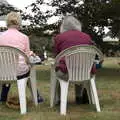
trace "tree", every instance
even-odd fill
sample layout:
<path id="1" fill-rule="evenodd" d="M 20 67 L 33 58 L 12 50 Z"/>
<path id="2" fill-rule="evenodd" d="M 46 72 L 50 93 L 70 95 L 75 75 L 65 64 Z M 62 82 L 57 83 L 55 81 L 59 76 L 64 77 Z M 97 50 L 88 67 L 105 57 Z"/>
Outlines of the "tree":
<path id="1" fill-rule="evenodd" d="M 55 13 L 53 14 L 56 15 L 62 15 L 60 16 L 68 15 L 72 15 L 74 16 L 83 23 L 83 31 L 89 34 L 90 34 L 93 39 L 98 45 L 102 45 L 102 37 L 104 34 L 104 27 L 107 26 L 108 26 L 108 18 L 106 18 L 106 16 L 102 14 L 106 9 L 102 9 L 105 8 L 106 8 L 107 5 L 110 4 L 110 1 L 102 0 L 83 0 L 85 1 L 81 0 L 82 1 L 78 0 L 68 0 L 70 1 L 64 0 L 53 0 L 52 4 L 51 5 L 57 8 Z M 98 29 L 97 30 L 94 28 L 98 27 Z"/>
<path id="2" fill-rule="evenodd" d="M 107 4 L 107 5 L 104 9 L 102 13 L 107 19 L 108 21 L 108 25 L 111 30 L 113 34 L 112 35 L 114 38 L 116 36 L 120 38 L 120 12 L 119 14 L 120 8 L 120 1 L 118 0 L 111 0 L 109 4 Z"/>
<path id="3" fill-rule="evenodd" d="M 48 50 L 50 50 L 50 46 L 49 48 L 50 44 L 51 43 L 47 43 L 50 41 L 50 36 L 46 35 L 48 36 L 43 36 L 37 35 L 33 33 L 34 34 L 32 34 L 29 36 L 30 40 L 30 45 L 34 52 L 38 52 L 43 53 L 43 47 L 44 47 Z"/>
<path id="4" fill-rule="evenodd" d="M 78 20 L 82 21 L 83 25 L 83 31 L 91 35 L 92 39 L 97 43 L 97 45 L 103 46 L 102 37 L 105 33 L 104 32 L 104 28 L 105 26 L 109 27 L 113 34 L 113 36 L 119 36 L 120 31 L 120 16 L 119 12 L 120 6 L 120 1 L 118 0 L 52 0 L 51 2 L 47 3 L 44 2 L 44 0 L 36 0 L 36 2 L 30 5 L 28 8 L 31 7 L 32 12 L 34 12 L 34 15 L 27 14 L 26 17 L 27 20 L 28 18 L 31 22 L 31 26 L 38 26 L 43 29 L 43 31 L 47 29 L 52 30 L 57 30 L 60 22 L 59 20 L 57 23 L 51 25 L 47 25 L 46 22 L 49 17 L 56 16 L 60 16 L 61 19 L 60 20 L 66 15 L 71 15 L 75 16 Z M 40 5 L 43 5 L 41 4 L 46 4 L 49 6 L 51 6 L 56 9 L 55 11 L 51 13 L 51 10 L 48 10 L 44 13 L 43 14 L 40 10 Z M 96 29 L 97 26 L 97 31 Z"/>
<path id="5" fill-rule="evenodd" d="M 46 22 L 47 16 L 42 13 L 40 7 L 40 5 L 44 4 L 44 0 L 36 0 L 36 2 L 31 4 L 30 5 L 26 7 L 26 10 L 27 12 L 24 12 L 22 15 L 24 20 L 29 20 L 30 22 L 30 24 L 31 28 L 40 27 L 44 27 L 44 26 Z M 31 13 L 30 13 L 27 11 L 31 11 Z"/>
<path id="6" fill-rule="evenodd" d="M 7 14 L 12 11 L 21 11 L 11 5 L 6 2 L 8 1 L 3 0 L 3 3 L 1 0 L 0 5 L 0 16 L 3 16 Z"/>

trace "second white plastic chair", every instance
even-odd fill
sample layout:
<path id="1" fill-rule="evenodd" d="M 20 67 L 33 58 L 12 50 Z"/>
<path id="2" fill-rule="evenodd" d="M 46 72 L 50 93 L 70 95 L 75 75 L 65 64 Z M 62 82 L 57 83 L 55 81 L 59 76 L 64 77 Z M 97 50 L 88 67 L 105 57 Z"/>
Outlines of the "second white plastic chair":
<path id="1" fill-rule="evenodd" d="M 56 92 L 57 80 L 59 81 L 60 85 L 60 94 L 61 92 L 60 99 L 60 111 L 61 115 L 66 115 L 67 102 L 67 98 L 68 92 L 69 82 L 76 83 L 84 84 L 84 87 L 86 87 L 89 98 L 90 103 L 95 105 L 97 112 L 98 112 L 102 111 L 100 109 L 99 101 L 98 97 L 97 92 L 95 81 L 95 75 L 91 75 L 91 70 L 94 63 L 96 53 L 98 56 L 99 54 L 100 59 L 102 59 L 102 54 L 100 50 L 93 46 L 74 46 L 72 47 L 67 49 L 62 52 L 57 56 L 55 60 L 55 64 L 51 66 L 51 99 L 50 104 L 52 108 L 58 100 L 58 96 Z M 56 76 L 55 71 L 55 67 L 58 63 L 58 61 L 63 57 L 65 57 L 65 61 L 67 66 L 69 78 L 68 77 L 68 81 L 63 80 Z"/>

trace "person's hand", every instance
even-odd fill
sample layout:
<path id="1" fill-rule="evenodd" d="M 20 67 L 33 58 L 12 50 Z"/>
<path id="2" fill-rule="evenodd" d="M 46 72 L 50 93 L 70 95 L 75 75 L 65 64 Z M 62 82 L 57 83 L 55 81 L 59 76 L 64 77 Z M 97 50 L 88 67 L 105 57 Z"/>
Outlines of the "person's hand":
<path id="1" fill-rule="evenodd" d="M 33 51 L 30 51 L 29 55 L 32 56 L 34 54 Z"/>
<path id="2" fill-rule="evenodd" d="M 30 56 L 36 56 L 36 54 L 32 51 L 30 51 Z"/>

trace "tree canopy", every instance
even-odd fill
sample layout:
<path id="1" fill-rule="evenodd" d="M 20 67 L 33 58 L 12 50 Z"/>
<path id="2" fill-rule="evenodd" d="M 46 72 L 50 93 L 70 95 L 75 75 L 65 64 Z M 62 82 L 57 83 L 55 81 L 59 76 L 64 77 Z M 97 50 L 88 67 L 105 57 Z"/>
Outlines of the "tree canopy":
<path id="1" fill-rule="evenodd" d="M 3 2 L 5 1 L 2 2 L 1 0 L 0 5 L 0 16 L 3 16 L 7 14 L 12 11 L 21 11 L 19 10 L 6 2 L 7 1 Z"/>
<path id="2" fill-rule="evenodd" d="M 56 32 L 60 31 L 59 30 L 59 26 L 62 19 L 65 15 L 72 15 L 82 22 L 83 26 L 82 31 L 88 33 L 96 43 L 98 45 L 102 46 L 103 44 L 102 38 L 105 33 L 104 31 L 105 27 L 107 27 L 111 30 L 113 38 L 114 37 L 116 36 L 120 38 L 120 0 L 51 0 L 48 2 L 47 2 L 44 0 L 35 0 L 37 1 L 33 3 L 26 7 L 26 12 L 22 12 L 22 16 L 24 20 L 28 20 L 30 21 L 30 25 L 28 26 L 23 28 L 22 30 L 28 34 L 34 33 L 35 34 L 38 36 L 42 36 L 42 37 L 46 36 L 44 33 L 44 31 L 48 30 L 52 30 Z M 12 10 L 12 11 L 15 10 L 14 8 L 10 6 L 6 6 L 3 4 L 4 5 L 0 5 L 0 16 L 3 15 L 7 14 L 8 12 Z M 60 19 L 56 22 L 52 24 L 47 24 L 47 20 L 54 16 L 58 16 Z M 43 6 L 47 6 L 47 8 L 45 11 Z M 48 8 L 51 7 L 53 8 L 53 10 Z"/>
<path id="3" fill-rule="evenodd" d="M 61 18 L 65 16 L 66 15 L 72 15 L 74 16 L 83 23 L 83 31 L 90 34 L 93 39 L 97 43 L 99 44 L 102 43 L 101 38 L 104 34 L 104 26 L 109 27 L 113 34 L 113 36 L 119 36 L 120 24 L 120 12 L 119 14 L 120 8 L 120 1 L 118 0 L 52 0 L 51 2 L 47 3 L 46 4 L 44 0 L 35 0 L 37 1 L 26 8 L 28 9 L 29 7 L 34 14 L 31 15 L 26 13 L 23 18 L 26 20 L 27 19 L 29 19 L 31 23 L 31 26 L 37 26 L 43 29 L 43 30 L 50 29 L 57 30 L 59 25 L 59 21 L 51 25 L 47 25 L 46 23 L 49 18 L 53 16 L 58 16 Z M 40 8 L 44 4 L 51 6 L 56 9 L 54 12 L 50 12 L 52 11 L 48 9 L 47 11 L 43 13 Z M 97 30 L 95 29 L 97 26 Z"/>

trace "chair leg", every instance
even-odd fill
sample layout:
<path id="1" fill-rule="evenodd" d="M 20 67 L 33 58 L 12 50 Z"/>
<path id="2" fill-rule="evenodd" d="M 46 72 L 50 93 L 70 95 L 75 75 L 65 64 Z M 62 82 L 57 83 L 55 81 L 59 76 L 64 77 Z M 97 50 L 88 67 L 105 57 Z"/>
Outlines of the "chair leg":
<path id="1" fill-rule="evenodd" d="M 59 104 L 60 100 L 60 87 L 58 79 L 57 81 L 55 91 L 55 97 L 54 101 L 55 105 L 58 104 Z"/>
<path id="2" fill-rule="evenodd" d="M 94 93 L 93 93 L 92 86 L 90 85 L 91 104 L 94 104 L 95 105 Z M 91 83 L 90 83 L 91 84 Z"/>
<path id="3" fill-rule="evenodd" d="M 86 87 L 89 100 L 89 104 L 95 104 L 94 100 L 93 93 L 91 89 L 90 81 L 87 81 L 85 85 L 85 87 Z"/>
<path id="4" fill-rule="evenodd" d="M 53 107 L 55 102 L 53 101 L 55 101 L 56 87 L 57 82 L 55 73 L 54 68 L 53 64 L 52 66 L 51 64 L 51 83 L 50 88 L 51 86 L 50 90 L 51 88 L 50 93 L 51 94 L 50 97 L 51 97 L 50 100 L 50 107 Z"/>
<path id="5" fill-rule="evenodd" d="M 26 114 L 26 89 L 27 79 L 29 78 L 25 78 L 23 79 L 17 80 L 18 91 L 19 95 L 20 106 L 21 114 Z"/>
<path id="6" fill-rule="evenodd" d="M 90 85 L 89 81 L 85 81 L 84 86 L 86 88 L 89 101 L 89 104 L 92 104 L 91 95 L 90 89 Z"/>
<path id="7" fill-rule="evenodd" d="M 94 97 L 94 101 L 96 106 L 97 113 L 98 112 L 102 111 L 100 109 L 99 99 L 98 98 L 97 91 L 95 83 L 95 77 L 93 77 L 90 81 L 91 85 L 91 89 Z"/>
<path id="8" fill-rule="evenodd" d="M 60 84 L 61 95 L 60 108 L 60 114 L 62 115 L 66 115 L 67 104 L 67 100 L 68 90 L 69 82 L 67 82 L 63 80 L 59 80 Z"/>
<path id="9" fill-rule="evenodd" d="M 32 85 L 31 80 L 29 78 L 27 85 L 31 93 L 33 102 L 34 102 L 37 107 L 38 103 L 36 102 L 39 102 L 35 100 L 37 99 L 35 94 L 34 91 L 34 87 Z M 33 87 L 33 89 L 31 88 Z"/>
<path id="10" fill-rule="evenodd" d="M 37 90 L 36 77 L 36 69 L 34 67 L 31 69 L 30 78 L 30 86 L 33 98 L 34 102 L 36 106 L 38 105 L 37 94 Z"/>

